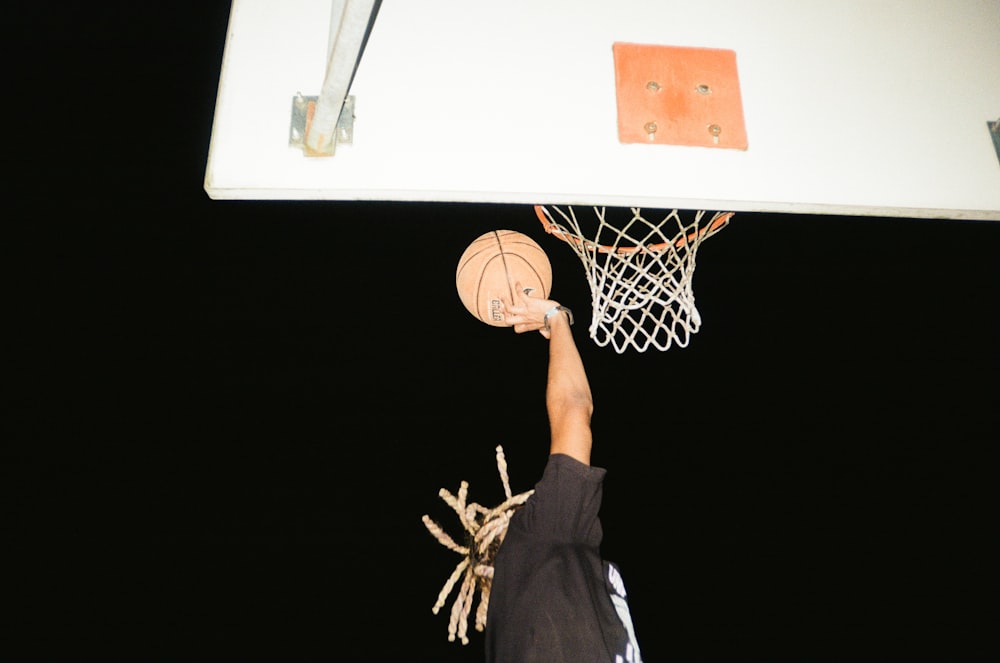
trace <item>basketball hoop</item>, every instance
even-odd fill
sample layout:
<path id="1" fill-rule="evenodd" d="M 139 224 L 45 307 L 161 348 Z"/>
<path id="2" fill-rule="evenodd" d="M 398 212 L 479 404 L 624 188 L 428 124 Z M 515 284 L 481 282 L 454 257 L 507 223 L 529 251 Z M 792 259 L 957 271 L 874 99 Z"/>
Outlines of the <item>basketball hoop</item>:
<path id="1" fill-rule="evenodd" d="M 582 227 L 574 207 L 535 206 L 536 214 L 547 232 L 563 240 L 573 248 L 584 265 L 591 290 L 593 313 L 589 333 L 594 342 L 601 347 L 611 344 L 619 354 L 631 347 L 642 353 L 652 346 L 665 351 L 675 344 L 685 348 L 701 324 L 693 291 L 693 277 L 696 254 L 701 242 L 725 227 L 733 216 L 733 212 L 717 212 L 704 222 L 705 211 L 690 212 L 686 221 L 678 210 L 664 212 L 666 216 L 646 219 L 642 208 L 630 208 L 630 218 L 610 219 L 608 207 L 593 207 L 594 219 L 585 219 Z"/>

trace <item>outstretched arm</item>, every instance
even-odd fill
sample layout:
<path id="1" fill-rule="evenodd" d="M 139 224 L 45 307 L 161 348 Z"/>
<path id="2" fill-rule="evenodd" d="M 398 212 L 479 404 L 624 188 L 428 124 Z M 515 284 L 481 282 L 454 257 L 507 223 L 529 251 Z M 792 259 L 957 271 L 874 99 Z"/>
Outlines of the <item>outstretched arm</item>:
<path id="1" fill-rule="evenodd" d="M 573 336 L 568 315 L 560 310 L 548 316 L 546 330 L 546 315 L 559 305 L 557 301 L 530 296 L 517 283 L 514 302 L 504 301 L 506 321 L 512 323 L 516 333 L 538 331 L 549 340 L 549 358 L 546 394 L 546 403 L 551 432 L 550 454 L 563 453 L 589 466 L 592 443 L 591 421 L 593 404 L 589 381 Z"/>

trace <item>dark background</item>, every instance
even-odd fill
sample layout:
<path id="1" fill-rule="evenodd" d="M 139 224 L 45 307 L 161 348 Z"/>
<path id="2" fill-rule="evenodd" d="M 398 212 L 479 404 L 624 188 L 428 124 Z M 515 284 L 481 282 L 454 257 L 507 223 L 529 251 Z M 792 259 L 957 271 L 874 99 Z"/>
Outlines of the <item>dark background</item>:
<path id="1" fill-rule="evenodd" d="M 113 3 L 10 10 L 18 39 L 8 42 L 9 123 L 7 221 L 11 270 L 7 302 L 9 405 L 2 462 L 5 570 L 6 641 L 23 640 L 40 661 L 59 654 L 135 660 L 254 660 L 474 661 L 482 658 L 481 634 L 466 647 L 446 641 L 447 609 L 435 617 L 429 610 L 458 557 L 437 544 L 419 520 L 426 512 L 457 537 L 460 524 L 436 493 L 470 480 L 471 499 L 490 506 L 503 499 L 493 449 L 504 444 L 514 491 L 528 490 L 539 476 L 548 447 L 544 406 L 545 340 L 479 324 L 462 308 L 454 289 L 454 268 L 465 245 L 484 231 L 505 227 L 530 234 L 546 249 L 554 265 L 554 296 L 576 312 L 575 333 L 591 377 L 596 402 L 594 463 L 607 468 L 604 553 L 622 568 L 645 661 L 985 660 L 995 657 L 996 396 L 1000 224 L 983 222 L 741 213 L 699 252 L 695 288 L 704 325 L 688 347 L 619 355 L 588 340 L 589 290 L 576 254 L 541 230 L 530 207 L 471 204 L 211 201 L 202 186 L 229 6 L 227 2 Z"/>

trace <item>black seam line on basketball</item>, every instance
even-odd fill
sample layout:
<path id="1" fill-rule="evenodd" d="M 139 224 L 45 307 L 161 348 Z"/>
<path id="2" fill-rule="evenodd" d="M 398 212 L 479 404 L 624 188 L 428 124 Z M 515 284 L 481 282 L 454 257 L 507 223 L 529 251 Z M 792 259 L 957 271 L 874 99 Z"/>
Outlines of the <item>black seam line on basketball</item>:
<path id="1" fill-rule="evenodd" d="M 518 253 L 511 253 L 507 254 L 514 257 L 516 257 L 523 262 L 523 266 L 527 268 L 533 275 L 537 283 L 544 286 L 544 281 L 535 266 L 528 257 Z M 548 293 L 542 288 L 542 297 L 548 297 Z"/>
<path id="2" fill-rule="evenodd" d="M 508 278 L 507 282 L 510 300 L 514 302 L 514 292 L 515 286 L 510 279 L 511 272 L 510 265 L 507 260 L 507 256 L 516 257 L 523 262 L 524 266 L 528 268 L 534 276 L 536 281 L 540 284 L 544 282 L 540 274 L 532 262 L 524 255 L 510 251 L 505 251 L 502 246 L 500 255 L 502 260 L 505 272 Z M 535 248 L 523 242 L 519 242 L 518 245 Z M 543 297 L 548 297 L 548 293 L 542 292 Z"/>
<path id="3" fill-rule="evenodd" d="M 494 235 L 497 240 L 500 256 L 502 260 L 505 272 L 508 276 L 508 294 L 512 302 L 514 299 L 514 285 L 510 281 L 510 266 L 507 261 L 508 250 L 506 251 L 498 231 L 494 231 Z M 532 262 L 522 254 L 511 251 L 509 255 L 516 256 L 522 260 L 534 275 L 536 280 L 540 283 L 544 281 Z M 537 250 L 537 246 L 524 241 L 513 240 L 507 245 L 511 247 L 518 246 L 525 246 L 532 250 Z M 542 292 L 544 297 L 548 297 L 549 293 Z"/>
<path id="4" fill-rule="evenodd" d="M 481 298 L 481 288 L 485 271 L 485 265 L 488 265 L 491 259 L 488 259 L 481 269 L 475 287 L 474 298 L 476 313 L 476 317 L 485 322 L 485 313 L 480 309 L 479 305 Z M 482 254 L 489 249 L 483 248 L 467 258 L 467 260 L 459 267 L 457 278 L 467 266 Z"/>
<path id="5" fill-rule="evenodd" d="M 510 282 L 510 270 L 507 261 L 503 243 L 500 239 L 499 232 L 494 232 L 498 245 L 499 253 L 506 277 L 509 301 L 514 302 L 513 286 Z"/>
<path id="6" fill-rule="evenodd" d="M 483 311 L 478 309 L 482 301 L 482 295 L 481 290 L 484 277 L 490 262 L 496 258 L 488 258 L 480 270 L 477 281 L 475 300 L 480 319 L 485 322 L 489 317 L 489 310 Z"/>
<path id="7" fill-rule="evenodd" d="M 489 258 L 480 271 L 477 282 L 476 295 L 477 311 L 482 300 L 481 293 L 481 289 L 483 280 L 483 276 L 489 263 L 493 258 Z M 499 231 L 494 230 L 493 234 L 501 260 L 503 260 L 503 245 L 500 239 Z M 489 310 L 484 311 L 480 311 L 479 318 L 484 321 L 490 319 Z M 506 262 L 503 263 L 505 274 L 507 269 Z"/>

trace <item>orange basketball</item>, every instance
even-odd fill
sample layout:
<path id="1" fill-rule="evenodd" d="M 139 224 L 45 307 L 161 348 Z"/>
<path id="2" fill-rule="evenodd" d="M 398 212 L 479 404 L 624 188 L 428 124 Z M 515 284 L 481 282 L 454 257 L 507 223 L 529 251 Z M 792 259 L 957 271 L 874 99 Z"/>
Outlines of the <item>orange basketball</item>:
<path id="1" fill-rule="evenodd" d="M 548 297 L 551 290 L 552 272 L 549 260 L 542 248 L 527 235 L 511 230 L 495 230 L 484 234 L 473 241 L 462 254 L 456 272 L 456 287 L 462 303 L 473 316 L 491 326 L 503 327 L 511 326 L 505 322 L 501 308 L 500 296 L 504 295 L 512 301 L 515 284 L 520 283 L 522 287 L 535 289 L 533 296 Z"/>

